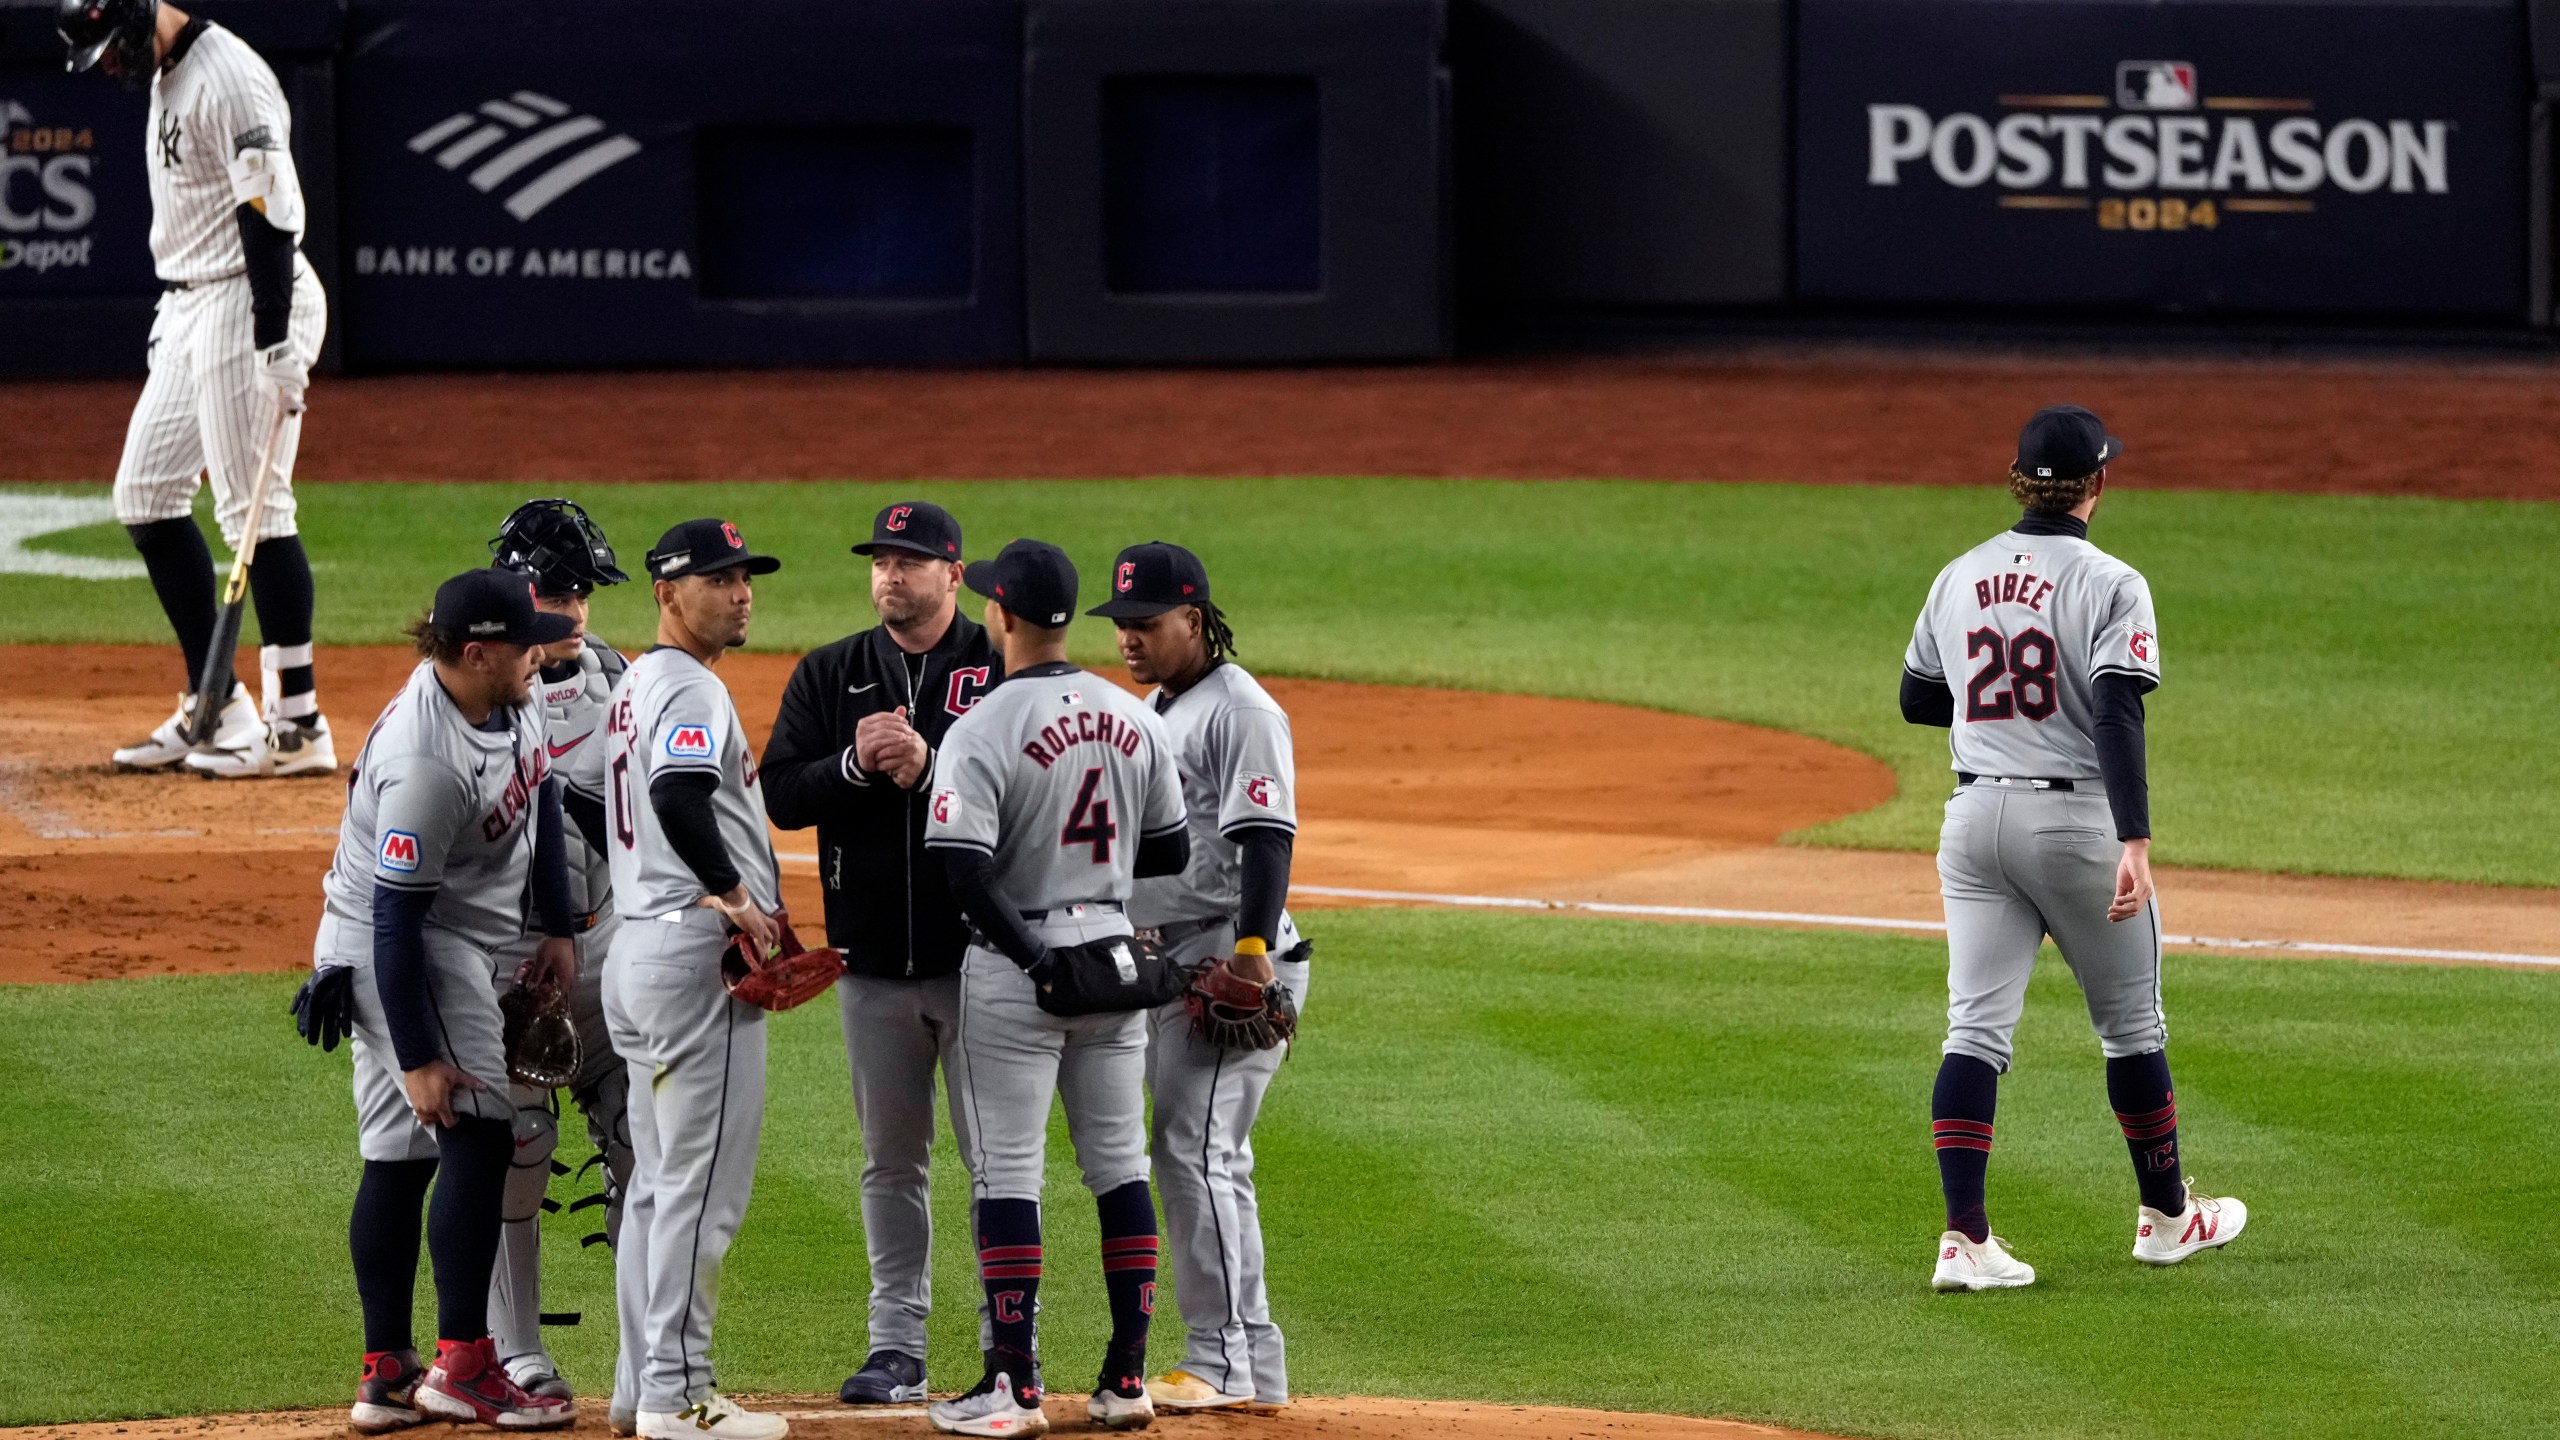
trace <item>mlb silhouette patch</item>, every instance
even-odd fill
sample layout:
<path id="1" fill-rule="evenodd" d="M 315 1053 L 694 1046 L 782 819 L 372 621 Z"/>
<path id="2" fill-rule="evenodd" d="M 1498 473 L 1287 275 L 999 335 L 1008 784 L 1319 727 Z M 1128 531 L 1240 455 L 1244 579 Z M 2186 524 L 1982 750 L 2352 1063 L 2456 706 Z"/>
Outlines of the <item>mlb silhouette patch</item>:
<path id="1" fill-rule="evenodd" d="M 667 731 L 663 744 L 664 751 L 672 759 L 708 760 L 714 756 L 715 748 L 708 726 L 697 724 L 676 724 Z"/>
<path id="2" fill-rule="evenodd" d="M 379 851 L 379 865 L 383 870 L 401 873 L 415 873 L 419 867 L 419 843 L 416 834 L 395 830 L 388 830 L 383 834 Z"/>

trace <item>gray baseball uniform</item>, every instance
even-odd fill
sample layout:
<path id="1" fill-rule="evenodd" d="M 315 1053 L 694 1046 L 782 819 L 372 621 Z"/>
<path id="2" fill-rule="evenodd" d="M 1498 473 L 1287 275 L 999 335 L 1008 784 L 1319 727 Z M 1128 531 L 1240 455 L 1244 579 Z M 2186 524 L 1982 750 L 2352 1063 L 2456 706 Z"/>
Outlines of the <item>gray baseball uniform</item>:
<path id="1" fill-rule="evenodd" d="M 373 973 L 373 896 L 375 884 L 434 893 L 424 927 L 430 996 L 445 1058 L 490 1089 L 456 1092 L 456 1112 L 504 1120 L 511 1114 L 495 976 L 528 927 L 532 816 L 548 766 L 539 717 L 530 707 L 500 709 L 496 731 L 471 727 L 446 693 L 431 663 L 422 662 L 377 720 L 353 768 L 337 851 L 323 883 L 324 912 L 314 945 L 316 966 L 355 966 L 352 1047 L 361 1154 L 370 1161 L 437 1159 L 436 1139 L 409 1107 Z"/>
<path id="2" fill-rule="evenodd" d="M 1252 1394 L 1265 1404 L 1287 1402 L 1284 1336 L 1270 1319 L 1250 1131 L 1286 1050 L 1250 1051 L 1204 1044 L 1193 1035 L 1186 1007 L 1176 1002 L 1152 1014 L 1148 1071 L 1153 1100 L 1152 1149 L 1187 1339 L 1181 1368 L 1229 1394 Z M 1247 671 L 1228 661 L 1177 697 L 1159 689 L 1149 697 L 1176 757 L 1191 825 L 1190 859 L 1182 875 L 1137 881 L 1130 911 L 1135 924 L 1163 931 L 1176 962 L 1188 966 L 1232 953 L 1241 898 L 1239 847 L 1229 832 L 1257 824 L 1296 830 L 1293 744 L 1287 715 Z M 1294 925 L 1284 910 L 1272 946 L 1275 973 L 1303 1008 L 1310 973 Z"/>
<path id="3" fill-rule="evenodd" d="M 2128 675 L 2149 688 L 2160 679 L 2157 631 L 2148 585 L 2136 571 L 2078 536 L 2007 531 L 1969 551 L 1939 573 L 1917 623 L 1904 665 L 1910 673 L 1953 690 L 1952 766 L 1964 780 L 1947 805 L 1938 858 L 1951 947 L 1948 1053 L 1969 1054 L 2005 1071 L 2035 955 L 2049 933 L 2079 982 L 2106 1056 L 2129 1056 L 2163 1048 L 2167 1033 L 2160 1001 L 2160 929 L 2156 902 L 2121 924 L 2107 920 L 2119 853 L 2094 740 L 2095 681 L 2108 673 Z"/>
<path id="4" fill-rule="evenodd" d="M 603 1002 L 614 1045 L 627 1064 L 631 1136 L 636 1156 L 616 1259 L 621 1338 L 616 1405 L 652 1412 L 680 1412 L 713 1388 L 710 1348 L 719 1272 L 750 1198 L 764 1106 L 766 1012 L 729 997 L 717 971 L 728 933 L 722 917 L 699 904 L 705 889 L 668 838 L 649 799 L 654 777 L 685 772 L 714 776 L 711 806 L 718 833 L 752 903 L 769 913 L 779 908 L 778 880 L 755 759 L 727 689 L 710 669 L 682 650 L 659 646 L 634 659 L 610 695 L 605 734 L 611 889 L 623 917 L 606 968 Z"/>
<path id="5" fill-rule="evenodd" d="M 257 203 L 270 226 L 299 237 L 304 229 L 304 202 L 291 154 L 291 114 L 271 69 L 246 43 L 220 25 L 206 24 L 179 63 L 159 76 L 151 88 L 147 171 L 153 211 L 150 241 L 157 277 L 165 284 L 148 341 L 148 376 L 130 422 L 114 490 L 116 518 L 128 526 L 188 516 L 202 471 L 211 474 L 220 529 L 231 546 L 242 544 L 257 457 L 274 410 L 258 391 L 247 264 L 234 212 L 243 204 Z M 272 483 L 256 539 L 296 534 L 296 506 L 290 483 L 302 419 L 288 416 L 276 445 Z M 288 338 L 305 365 L 316 360 L 326 326 L 326 298 L 309 265 L 296 257 Z"/>
<path id="6" fill-rule="evenodd" d="M 1178 830 L 1185 821 L 1180 783 L 1158 722 L 1142 703 L 1098 676 L 1062 665 L 1037 667 L 1007 680 L 952 725 L 937 759 L 927 832 L 927 846 L 977 848 L 993 855 L 993 882 L 1046 944 L 1069 944 L 1133 932 L 1126 914 L 1140 838 Z M 1143 1092 L 1147 1017 L 1141 1011 L 1058 1018 L 1039 1009 L 1032 979 L 998 950 L 974 942 L 964 960 L 955 1094 L 967 1115 L 968 1161 L 977 1198 L 1037 1200 L 1041 1196 L 1050 1096 L 1062 1098 L 1084 1180 L 1097 1196 L 1148 1176 Z"/>
<path id="7" fill-rule="evenodd" d="M 570 1000 L 582 1047 L 583 1066 L 569 1088 L 604 1168 L 605 1236 L 618 1243 L 623 1197 L 633 1164 L 627 1110 L 628 1073 L 612 1045 L 602 1005 L 603 971 L 618 918 L 612 902 L 609 859 L 573 824 L 565 829 L 571 901 L 579 913 L 578 970 Z M 510 1365 L 546 1351 L 540 1333 L 540 1221 L 558 1142 L 558 1109 L 553 1093 L 514 1084 L 516 1146 L 506 1190 L 501 1252 L 493 1272 L 490 1318 L 499 1358 Z M 567 790 L 601 806 L 606 783 L 604 716 L 612 688 L 629 662 L 590 633 L 571 673 L 538 682 L 549 760 Z M 514 964 L 507 964 L 499 976 L 501 993 L 513 983 Z M 528 958 L 539 936 L 528 936 L 513 960 Z"/>

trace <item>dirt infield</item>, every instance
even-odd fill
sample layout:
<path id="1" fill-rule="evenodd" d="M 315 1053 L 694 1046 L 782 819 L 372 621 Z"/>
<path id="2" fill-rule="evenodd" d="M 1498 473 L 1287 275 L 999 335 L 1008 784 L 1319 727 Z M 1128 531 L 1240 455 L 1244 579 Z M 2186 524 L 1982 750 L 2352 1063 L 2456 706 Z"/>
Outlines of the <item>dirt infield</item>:
<path id="1" fill-rule="evenodd" d="M 1182 1440 L 1437 1440 L 1464 1435 L 1471 1440 L 1777 1440 L 1802 1433 L 1744 1423 L 1677 1416 L 1492 1404 L 1338 1397 L 1300 1399 L 1276 1416 L 1211 1414 L 1162 1415 L 1147 1433 Z M 318 1436 L 348 1433 L 345 1412 L 333 1409 L 0 1429 L 6 1440 L 311 1440 Z M 756 1407 L 788 1415 L 797 1440 L 876 1440 L 885 1436 L 930 1433 L 921 1406 L 857 1410 L 835 1404 L 830 1397 L 749 1397 Z M 1104 1433 L 1085 1418 L 1083 1397 L 1053 1394 L 1045 1406 L 1054 1431 Z M 607 1436 L 602 1401 L 584 1401 L 574 1435 Z M 430 1440 L 490 1432 L 437 1424 L 402 1433 Z"/>
<path id="2" fill-rule="evenodd" d="M 2560 370 L 2536 364 L 2068 360 L 1762 350 L 1699 358 L 1478 363 L 1429 367 L 1222 371 L 781 372 L 324 379 L 318 384 L 297 470 L 301 479 L 556 481 L 1298 475 L 1373 475 L 1980 484 L 1997 479 L 2020 420 L 2038 406 L 2066 399 L 2094 406 L 2130 444 L 2119 478 L 2137 486 L 2538 499 L 2560 498 Z M 0 387 L 0 479 L 100 481 L 110 477 L 138 382 L 30 382 Z"/>
<path id="3" fill-rule="evenodd" d="M 1895 780 L 1881 762 L 1817 740 L 1730 723 L 1562 700 L 1275 679 L 1270 686 L 1294 716 L 1304 823 L 1295 873 L 1298 907 L 1351 902 L 1332 889 L 1839 915 L 1907 924 L 1939 917 L 1930 856 L 1779 847 L 1781 835 L 1889 799 Z M 166 714 L 176 661 L 160 647 L 0 647 L 0 666 L 19 679 L 0 706 L 17 744 L 0 767 L 0 983 L 304 968 L 344 789 L 330 780 L 232 784 L 112 772 L 103 752 Z M 2226 938 L 2560 955 L 2560 891 L 2163 870 L 2164 908 L 2173 931 Z M 328 649 L 319 656 L 324 699 L 342 727 L 343 760 L 412 663 L 397 648 Z M 755 731 L 776 708 L 791 657 L 740 654 L 722 667 Z M 821 911 L 812 866 L 785 863 L 785 892 L 803 916 Z M 807 835 L 780 834 L 785 856 L 814 850 Z"/>

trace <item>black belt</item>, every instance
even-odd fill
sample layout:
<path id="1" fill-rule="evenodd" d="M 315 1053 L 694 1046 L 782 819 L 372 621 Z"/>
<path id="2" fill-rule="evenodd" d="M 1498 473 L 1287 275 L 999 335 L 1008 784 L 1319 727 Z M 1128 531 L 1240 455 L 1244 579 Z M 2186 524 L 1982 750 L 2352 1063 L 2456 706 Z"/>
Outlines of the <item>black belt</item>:
<path id="1" fill-rule="evenodd" d="M 2075 782 L 2069 779 L 2022 777 L 1985 777 L 1966 772 L 1957 772 L 1960 785 L 1971 785 L 1985 778 L 2016 781 L 2027 784 L 2037 789 L 2072 793 L 2077 788 Z"/>
<path id="2" fill-rule="evenodd" d="M 161 280 L 160 285 L 163 292 L 186 292 L 200 287 L 207 286 L 243 276 L 246 272 L 244 270 L 200 281 Z"/>
<path id="3" fill-rule="evenodd" d="M 1089 909 L 1109 914 L 1120 914 L 1123 908 L 1121 901 L 1095 900 L 1083 902 L 1071 902 L 1057 906 L 1035 909 L 1024 909 L 1018 912 L 1024 920 L 1038 922 L 1045 921 L 1059 912 L 1081 908 Z"/>

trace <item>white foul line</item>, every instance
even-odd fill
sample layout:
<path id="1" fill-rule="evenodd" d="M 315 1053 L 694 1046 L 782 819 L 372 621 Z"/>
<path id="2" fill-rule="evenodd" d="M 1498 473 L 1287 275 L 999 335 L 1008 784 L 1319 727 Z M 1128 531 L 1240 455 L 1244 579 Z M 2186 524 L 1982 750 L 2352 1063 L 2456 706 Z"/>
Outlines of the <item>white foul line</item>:
<path id="1" fill-rule="evenodd" d="M 1805 925 L 1944 933 L 1944 922 L 1850 915 L 1398 891 L 1292 884 L 1292 892 L 1314 896 L 1418 904 L 1539 911 L 1572 911 L 1607 915 Z M 2163 933 L 2164 944 L 2220 950 L 2259 950 L 2378 958 L 2483 962 L 2560 968 L 2560 956 L 2466 950 L 2364 945 L 2310 941 L 2233 938 Z M 816 855 L 785 853 L 778 859 L 815 865 Z"/>

